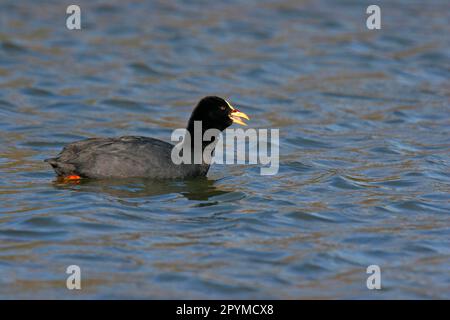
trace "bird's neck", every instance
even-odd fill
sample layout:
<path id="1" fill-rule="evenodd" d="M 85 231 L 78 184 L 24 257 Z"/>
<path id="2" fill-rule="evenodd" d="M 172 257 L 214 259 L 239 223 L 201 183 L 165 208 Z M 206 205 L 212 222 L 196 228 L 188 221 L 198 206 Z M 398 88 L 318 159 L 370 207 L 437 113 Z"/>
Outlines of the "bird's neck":
<path id="1" fill-rule="evenodd" d="M 187 127 L 186 135 L 184 140 L 185 148 L 189 148 L 191 156 L 193 160 L 196 155 L 198 160 L 200 156 L 202 160 L 202 164 L 205 164 L 204 156 L 213 156 L 214 149 L 217 143 L 219 136 L 214 136 L 208 141 L 204 141 L 205 133 L 209 128 L 203 128 L 198 125 L 194 125 L 194 123 L 190 121 Z M 205 152 L 206 147 L 208 147 L 208 152 Z M 205 153 L 209 153 L 209 155 L 205 155 Z M 198 163 L 198 161 L 195 162 Z"/>
<path id="2" fill-rule="evenodd" d="M 189 143 L 189 147 L 190 145 L 192 151 L 194 150 L 196 146 L 201 146 L 201 151 L 203 152 L 206 147 L 212 143 L 216 143 L 218 138 L 216 135 L 206 141 L 204 141 L 205 136 L 205 132 L 211 128 L 205 127 L 203 126 L 200 121 L 189 121 L 188 125 L 186 129 L 188 134 L 189 134 L 190 139 L 184 139 Z"/>

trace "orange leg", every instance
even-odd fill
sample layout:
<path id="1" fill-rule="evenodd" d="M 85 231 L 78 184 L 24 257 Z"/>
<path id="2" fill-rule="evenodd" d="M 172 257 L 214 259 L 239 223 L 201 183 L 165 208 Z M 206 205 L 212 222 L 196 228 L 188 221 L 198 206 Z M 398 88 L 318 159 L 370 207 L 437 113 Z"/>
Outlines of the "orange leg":
<path id="1" fill-rule="evenodd" d="M 80 176 L 76 175 L 70 175 L 66 176 L 61 176 L 57 178 L 58 181 L 62 183 L 76 183 L 76 184 L 80 183 L 80 182 L 82 178 Z"/>
<path id="2" fill-rule="evenodd" d="M 66 180 L 80 180 L 81 178 L 80 176 L 76 175 L 70 175 L 63 178 Z"/>

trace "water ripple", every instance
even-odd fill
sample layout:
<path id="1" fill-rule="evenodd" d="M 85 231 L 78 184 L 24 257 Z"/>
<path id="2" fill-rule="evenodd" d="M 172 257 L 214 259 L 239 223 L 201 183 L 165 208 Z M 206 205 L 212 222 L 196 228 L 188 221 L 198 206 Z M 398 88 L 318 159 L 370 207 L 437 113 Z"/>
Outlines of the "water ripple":
<path id="1" fill-rule="evenodd" d="M 65 267 L 75 263 L 83 269 L 83 289 L 76 298 L 357 298 L 449 298 L 450 144 L 449 76 L 448 7 L 446 1 L 432 0 L 424 7 L 405 0 L 382 4 L 389 28 L 373 32 L 361 29 L 361 8 L 350 2 L 317 1 L 305 3 L 289 0 L 257 2 L 245 1 L 188 3 L 184 1 L 108 2 L 78 0 L 86 13 L 82 30 L 72 32 L 55 22 L 61 15 L 61 7 L 30 1 L 3 1 L 0 6 L 0 298 L 75 298 L 65 287 Z M 260 165 L 212 165 L 208 178 L 189 181 L 106 180 L 66 184 L 55 181 L 53 171 L 42 160 L 57 154 L 65 144 L 88 137 L 103 136 L 146 135 L 169 141 L 171 130 L 185 126 L 193 105 L 204 95 L 223 95 L 251 116 L 250 128 L 280 128 L 280 167 L 277 176 L 260 176 Z M 367 265 L 378 264 L 383 271 L 383 290 L 375 294 L 365 288 Z"/>

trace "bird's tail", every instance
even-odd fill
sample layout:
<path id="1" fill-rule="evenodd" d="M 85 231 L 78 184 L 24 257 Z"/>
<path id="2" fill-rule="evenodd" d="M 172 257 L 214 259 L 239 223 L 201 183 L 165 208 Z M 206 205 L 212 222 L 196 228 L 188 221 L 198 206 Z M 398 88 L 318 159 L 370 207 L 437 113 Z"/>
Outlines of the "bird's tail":
<path id="1" fill-rule="evenodd" d="M 48 163 L 53 167 L 55 167 L 57 164 L 57 158 L 50 158 L 46 159 L 43 161 Z"/>
<path id="2" fill-rule="evenodd" d="M 58 176 L 65 176 L 72 173 L 75 169 L 73 165 L 68 163 L 61 162 L 58 158 L 48 158 L 50 159 L 45 159 L 44 161 L 50 164 Z"/>

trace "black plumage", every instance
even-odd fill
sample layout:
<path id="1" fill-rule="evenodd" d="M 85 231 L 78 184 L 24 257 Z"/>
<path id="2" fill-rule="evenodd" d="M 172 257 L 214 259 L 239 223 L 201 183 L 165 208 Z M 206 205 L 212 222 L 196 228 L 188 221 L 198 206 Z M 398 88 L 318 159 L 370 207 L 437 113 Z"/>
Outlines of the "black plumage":
<path id="1" fill-rule="evenodd" d="M 174 145 L 157 139 L 139 136 L 124 136 L 116 138 L 93 138 L 75 142 L 66 146 L 57 157 L 45 160 L 53 167 L 57 175 L 61 177 L 82 178 L 125 178 L 136 177 L 161 179 L 188 178 L 206 175 L 210 165 L 204 162 L 200 164 L 174 164 L 171 158 L 171 153 Z M 213 96 L 202 98 L 194 109 L 188 122 L 187 130 L 191 135 L 191 141 L 194 141 L 194 121 L 202 121 L 202 135 L 208 129 L 217 129 L 221 132 L 234 122 L 243 124 L 241 117 L 248 119 L 247 115 L 234 108 L 224 99 Z M 204 149 L 208 143 L 204 143 L 201 148 Z M 192 145 L 192 152 L 195 152 Z"/>

